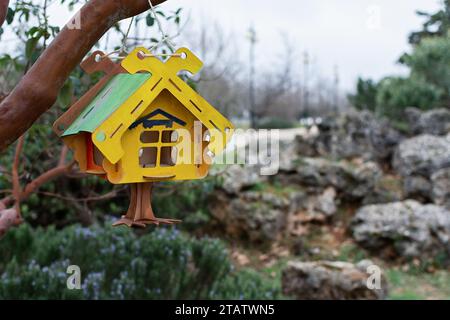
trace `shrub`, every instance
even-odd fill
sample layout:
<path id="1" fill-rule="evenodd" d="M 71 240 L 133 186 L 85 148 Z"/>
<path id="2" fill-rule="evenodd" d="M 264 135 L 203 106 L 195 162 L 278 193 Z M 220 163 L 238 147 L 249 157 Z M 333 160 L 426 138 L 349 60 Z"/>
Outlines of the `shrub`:
<path id="1" fill-rule="evenodd" d="M 206 237 L 201 239 L 189 238 L 175 229 L 161 229 L 139 236 L 127 229 L 114 229 L 110 226 L 85 228 L 73 226 L 57 231 L 52 227 L 45 230 L 41 228 L 33 229 L 26 224 L 8 233 L 0 242 L 0 299 L 200 299 L 223 298 L 237 299 L 242 298 L 262 299 L 276 297 L 280 290 L 270 288 L 271 284 L 257 273 L 234 272 L 224 244 L 218 240 Z M 70 290 L 65 286 L 68 276 L 66 272 L 68 265 L 79 265 L 82 273 L 82 290 Z"/>
<path id="2" fill-rule="evenodd" d="M 380 82 L 376 98 L 377 104 L 376 112 L 380 115 L 386 116 L 392 119 L 402 119 L 405 109 L 412 106 L 417 107 L 423 110 L 428 110 L 438 106 L 442 95 L 442 90 L 421 78 L 409 77 L 410 78 L 392 77 L 387 77 Z"/>
<path id="3" fill-rule="evenodd" d="M 207 225 L 210 220 L 211 215 L 207 208 L 208 206 L 208 199 L 213 192 L 216 186 L 220 183 L 218 177 L 214 176 L 209 176 L 203 180 L 197 180 L 182 182 L 168 182 L 164 184 L 160 184 L 154 189 L 155 193 L 152 203 L 153 208 L 157 216 L 180 219 L 184 221 L 181 227 L 185 230 L 193 231 Z"/>

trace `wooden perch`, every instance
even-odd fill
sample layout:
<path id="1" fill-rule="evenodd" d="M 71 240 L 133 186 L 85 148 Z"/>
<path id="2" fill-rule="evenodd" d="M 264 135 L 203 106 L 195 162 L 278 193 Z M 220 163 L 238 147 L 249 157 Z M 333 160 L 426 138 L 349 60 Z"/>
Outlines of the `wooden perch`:
<path id="1" fill-rule="evenodd" d="M 11 93 L 0 104 L 0 152 L 10 145 L 29 129 L 33 123 L 55 103 L 59 91 L 72 71 L 95 44 L 113 25 L 121 20 L 137 15 L 149 9 L 148 0 L 91 0 L 76 14 L 80 17 L 81 29 L 69 29 L 68 25 L 73 25 L 73 22 L 65 26 Z M 0 13 L 8 1 L 0 0 Z M 153 5 L 158 5 L 166 0 L 152 0 Z"/>

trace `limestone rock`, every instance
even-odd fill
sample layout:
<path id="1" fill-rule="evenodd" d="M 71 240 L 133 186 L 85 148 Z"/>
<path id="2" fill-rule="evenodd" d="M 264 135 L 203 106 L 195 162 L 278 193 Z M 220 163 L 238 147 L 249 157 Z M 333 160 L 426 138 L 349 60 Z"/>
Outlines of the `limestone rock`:
<path id="1" fill-rule="evenodd" d="M 439 170 L 450 166 L 450 135 L 441 137 L 425 134 L 403 141 L 398 147 L 395 153 L 393 164 L 394 169 L 403 176 L 420 175 L 428 178 L 434 173 Z"/>
<path id="2" fill-rule="evenodd" d="M 226 194 L 219 192 L 215 192 L 215 198 L 211 201 L 210 210 L 217 222 L 224 230 L 227 235 L 238 240 L 246 240 L 258 244 L 270 243 L 278 239 L 281 233 L 285 229 L 287 214 L 290 209 L 290 202 L 287 197 L 280 196 L 266 192 L 247 191 L 240 193 L 238 197 L 231 198 Z"/>
<path id="3" fill-rule="evenodd" d="M 323 192 L 326 188 L 330 187 L 334 188 L 345 197 L 352 200 L 361 199 L 373 189 L 377 181 L 382 175 L 381 169 L 374 162 L 367 162 L 356 165 L 344 162 L 338 162 L 321 158 L 303 158 L 298 161 L 296 169 L 297 173 L 282 174 L 275 179 L 284 185 L 292 185 L 305 187 L 310 191 L 317 193 Z"/>
<path id="4" fill-rule="evenodd" d="M 321 125 L 319 125 L 319 136 L 312 141 L 310 141 L 305 145 L 314 146 L 303 149 L 308 152 L 307 156 L 314 154 L 313 149 L 317 155 L 324 156 L 330 156 L 334 158 L 348 158 L 361 157 L 367 160 L 375 160 L 383 162 L 390 159 L 396 146 L 403 138 L 401 134 L 391 126 L 387 120 L 383 119 L 377 119 L 372 113 L 365 111 L 361 112 L 353 111 L 342 115 L 337 118 L 325 118 Z"/>
<path id="5" fill-rule="evenodd" d="M 380 285 L 380 289 L 369 289 L 368 283 L 368 279 L 370 275 L 367 268 L 374 263 L 368 261 L 364 261 L 356 265 L 345 262 L 320 261 L 314 262 L 300 262 L 290 261 L 282 274 L 282 288 L 285 295 L 299 299 L 323 300 L 326 299 L 340 300 L 359 299 L 386 299 L 388 291 L 386 279 L 381 273 Z"/>
<path id="6" fill-rule="evenodd" d="M 243 189 L 251 187 L 257 184 L 266 181 L 267 177 L 260 175 L 258 168 L 259 167 L 251 166 L 242 167 L 238 165 L 233 165 L 226 170 L 222 176 L 223 180 L 222 188 L 229 194 L 237 194 Z"/>
<path id="7" fill-rule="evenodd" d="M 385 249 L 393 249 L 398 256 L 407 257 L 433 257 L 439 254 L 450 255 L 450 212 L 443 207 L 432 205 L 423 205 L 416 201 L 412 200 L 380 205 L 373 205 L 365 206 L 358 210 L 352 222 L 352 231 L 354 239 L 361 245 L 368 249 L 381 251 Z"/>

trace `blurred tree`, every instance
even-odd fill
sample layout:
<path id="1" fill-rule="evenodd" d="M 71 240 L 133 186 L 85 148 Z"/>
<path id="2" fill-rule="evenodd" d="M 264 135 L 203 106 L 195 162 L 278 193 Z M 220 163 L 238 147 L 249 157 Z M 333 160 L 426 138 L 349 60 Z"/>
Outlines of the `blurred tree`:
<path id="1" fill-rule="evenodd" d="M 378 83 L 372 80 L 358 79 L 356 94 L 349 96 L 349 100 L 357 109 L 374 111 L 381 116 L 387 116 L 396 120 L 402 120 L 403 110 L 407 107 L 417 107 L 425 110 L 445 106 L 450 107 L 450 39 L 449 35 L 450 25 L 450 0 L 444 0 L 442 9 L 434 14 L 418 12 L 419 15 L 428 17 L 421 31 L 412 33 L 410 37 L 410 43 L 414 45 L 412 52 L 403 54 L 398 61 L 410 69 L 408 77 L 387 77 Z"/>
<path id="2" fill-rule="evenodd" d="M 347 96 L 349 99 L 353 106 L 360 110 L 366 110 L 375 111 L 376 107 L 376 100 L 378 85 L 374 80 L 368 79 L 367 80 L 360 78 L 358 78 L 357 86 L 356 90 L 356 94 Z"/>
<path id="3" fill-rule="evenodd" d="M 424 38 L 435 37 L 440 37 L 448 35 L 450 27 L 450 0 L 443 0 L 443 8 L 436 13 L 432 14 L 420 11 L 417 12 L 418 15 L 423 16 L 427 18 L 426 22 L 423 25 L 423 29 L 419 31 L 411 33 L 409 37 L 409 42 L 414 45 L 419 44 Z"/>
<path id="4" fill-rule="evenodd" d="M 446 36 L 444 37 L 435 37 L 424 39 L 415 47 L 412 54 L 406 54 L 401 57 L 400 62 L 407 66 L 411 69 L 411 76 L 423 78 L 427 82 L 442 90 L 442 97 L 441 105 L 445 105 L 450 106 L 450 38 Z"/>

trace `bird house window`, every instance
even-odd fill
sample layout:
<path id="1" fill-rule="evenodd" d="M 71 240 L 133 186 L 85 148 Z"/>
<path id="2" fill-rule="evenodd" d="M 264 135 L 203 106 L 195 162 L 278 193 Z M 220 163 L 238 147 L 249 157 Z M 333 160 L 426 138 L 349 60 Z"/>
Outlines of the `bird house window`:
<path id="1" fill-rule="evenodd" d="M 144 168 L 167 167 L 175 166 L 177 162 L 178 150 L 175 146 L 179 139 L 178 133 L 174 130 L 149 130 L 141 133 L 140 138 L 142 146 L 139 152 L 139 160 L 140 166 Z"/>
<path id="2" fill-rule="evenodd" d="M 146 168 L 151 168 L 156 167 L 157 162 L 158 148 L 154 147 L 150 147 L 152 148 L 141 148 L 139 152 L 139 160 L 141 167 Z"/>
<path id="3" fill-rule="evenodd" d="M 145 131 L 141 134 L 141 138 L 140 138 L 142 143 L 150 144 L 151 143 L 158 143 L 159 141 L 159 131 Z"/>
<path id="4" fill-rule="evenodd" d="M 161 155 L 160 166 L 162 167 L 166 167 L 175 166 L 178 152 L 176 147 L 162 147 L 161 150 Z"/>
<path id="5" fill-rule="evenodd" d="M 164 143 L 169 143 L 178 142 L 178 132 L 176 131 L 171 130 L 167 131 L 163 131 L 162 134 L 162 138 L 161 142 Z"/>

